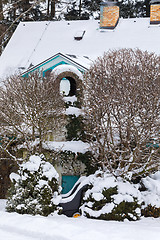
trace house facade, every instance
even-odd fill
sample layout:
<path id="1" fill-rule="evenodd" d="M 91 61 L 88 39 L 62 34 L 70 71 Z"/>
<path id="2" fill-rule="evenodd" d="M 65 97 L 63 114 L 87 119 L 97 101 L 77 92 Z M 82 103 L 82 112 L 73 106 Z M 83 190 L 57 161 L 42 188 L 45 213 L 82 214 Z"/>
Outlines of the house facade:
<path id="1" fill-rule="evenodd" d="M 82 79 L 83 74 L 91 65 L 94 60 L 108 50 L 123 48 L 139 48 L 145 51 L 154 52 L 160 54 L 159 40 L 160 38 L 160 0 L 151 0 L 151 14 L 150 18 L 143 18 L 123 19 L 119 18 L 119 8 L 116 1 L 110 1 L 104 2 L 101 6 L 101 15 L 100 20 L 63 21 L 35 22 L 21 22 L 17 28 L 11 39 L 0 58 L 0 77 L 2 80 L 7 76 L 16 73 L 26 76 L 32 72 L 37 71 L 41 71 L 44 77 L 52 72 L 56 77 L 56 81 L 66 83 L 68 83 L 69 89 L 67 93 L 68 97 L 73 97 L 78 95 L 79 88 L 79 84 Z M 55 165 L 61 177 L 61 182 L 65 194 L 71 187 L 81 174 L 82 176 L 85 172 L 85 166 L 76 158 L 88 151 L 88 147 L 84 142 L 73 141 L 72 146 L 67 143 L 64 135 L 57 133 L 56 138 L 48 142 L 46 149 L 48 152 L 59 148 L 65 152 L 70 151 L 72 156 L 71 158 L 64 156 L 68 164 L 64 164 L 59 158 L 59 163 Z M 75 106 L 70 98 L 71 102 L 71 107 L 68 111 Z M 67 115 L 74 115 L 74 111 Z"/>
<path id="2" fill-rule="evenodd" d="M 88 70 L 87 68 L 78 62 L 78 58 L 74 55 L 66 55 L 61 53 L 57 53 L 57 54 L 34 66 L 30 66 L 28 70 L 22 73 L 22 76 L 27 77 L 35 71 L 39 71 L 44 77 L 53 74 L 55 77 L 55 81 L 58 81 L 59 89 L 64 95 L 64 100 L 68 106 L 66 110 L 66 126 L 69 122 L 71 125 L 71 120 L 72 118 L 76 119 L 76 115 L 78 118 L 80 113 L 81 116 L 81 109 L 74 106 L 75 101 L 79 101 L 79 97 L 81 89 L 81 83 L 83 76 L 84 72 Z M 52 132 L 50 132 L 45 140 L 43 147 L 46 155 L 50 155 L 54 158 L 58 150 L 59 153 L 55 163 L 53 159 L 53 164 L 59 174 L 60 178 L 60 184 L 62 187 L 62 193 L 65 194 L 70 190 L 81 175 L 85 174 L 86 167 L 78 157 L 79 154 L 83 155 L 87 150 L 88 144 L 78 141 L 70 142 L 66 140 L 67 131 L 66 127 L 62 125 L 62 128 Z M 83 144 L 83 150 L 80 149 Z M 89 63 L 91 61 L 88 59 Z M 77 116 L 78 110 L 79 112 Z"/>

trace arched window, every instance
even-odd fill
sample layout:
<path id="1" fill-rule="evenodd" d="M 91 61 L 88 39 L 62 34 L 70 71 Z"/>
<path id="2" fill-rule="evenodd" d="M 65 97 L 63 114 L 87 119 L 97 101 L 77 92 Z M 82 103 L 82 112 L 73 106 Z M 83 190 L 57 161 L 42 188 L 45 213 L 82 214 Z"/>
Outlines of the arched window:
<path id="1" fill-rule="evenodd" d="M 60 84 L 60 92 L 66 96 L 72 96 L 76 95 L 76 82 L 74 78 L 70 77 L 65 77 L 61 79 Z"/>

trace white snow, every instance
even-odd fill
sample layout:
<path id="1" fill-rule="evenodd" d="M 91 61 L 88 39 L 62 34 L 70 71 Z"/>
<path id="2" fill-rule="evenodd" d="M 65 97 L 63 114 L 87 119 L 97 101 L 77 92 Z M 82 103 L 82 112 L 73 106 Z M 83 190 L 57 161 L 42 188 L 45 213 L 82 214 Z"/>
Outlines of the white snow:
<path id="1" fill-rule="evenodd" d="M 70 90 L 70 84 L 69 80 L 66 79 L 62 79 L 60 82 L 60 92 L 63 96 L 63 94 L 68 95 Z"/>
<path id="2" fill-rule="evenodd" d="M 33 240 L 37 239 L 46 240 L 69 240 L 75 238 L 79 240 L 95 240 L 99 239 L 104 240 L 108 239 L 115 240 L 149 240 L 153 239 L 158 240 L 160 239 L 160 218 L 147 218 L 141 217 L 141 220 L 134 222 L 130 222 L 126 219 L 124 222 L 96 220 L 88 219 L 82 216 L 76 219 L 74 218 L 68 218 L 65 216 L 59 216 L 54 214 L 47 217 L 26 215 L 22 215 L 15 213 L 9 213 L 5 212 L 5 208 L 6 200 L 0 200 L 0 239 L 5 240 Z M 104 186 L 109 187 L 118 185 L 118 190 L 120 194 L 113 196 L 115 202 L 119 203 L 124 200 L 131 201 L 132 194 L 138 198 L 145 197 L 139 196 L 139 192 L 137 189 L 138 185 L 133 185 L 126 182 L 119 178 L 117 183 L 114 177 L 108 174 L 103 174 L 97 171 L 97 175 L 91 175 L 88 177 L 81 177 L 76 184 L 80 183 L 81 186 L 78 186 L 77 190 L 84 185 L 88 183 L 94 184 L 94 187 L 86 192 L 86 196 L 92 193 L 92 196 L 99 201 L 102 197 L 101 190 Z M 148 186 L 151 200 L 157 193 L 158 188 L 150 188 L 151 184 L 153 184 L 153 180 L 158 182 L 155 184 L 159 187 L 160 175 L 158 172 L 150 177 L 145 178 L 143 182 L 147 181 L 146 187 Z M 114 205 L 113 203 L 108 203 L 99 211 L 90 212 L 96 217 L 105 212 L 108 213 L 113 209 Z M 93 203 L 89 202 L 87 206 L 92 207 Z M 57 201 L 57 195 L 52 197 Z M 135 212 L 140 213 L 139 207 Z M 60 201 L 65 203 L 65 198 Z M 93 210 L 89 209 L 88 212 Z M 69 197 L 72 199 L 73 196 Z M 143 192 L 140 193 L 143 195 Z"/>
<path id="3" fill-rule="evenodd" d="M 69 104 L 72 104 L 72 106 L 68 106 L 70 107 L 66 108 L 65 114 L 68 115 L 75 115 L 77 118 L 79 115 L 83 115 L 84 113 L 82 109 L 78 108 L 73 106 L 75 104 L 73 103 L 77 101 L 77 97 L 75 96 L 71 96 L 73 97 L 63 97 L 64 101 Z"/>
<path id="4" fill-rule="evenodd" d="M 150 26 L 148 17 L 144 19 L 121 19 L 117 27 L 114 31 L 103 31 L 99 29 L 98 21 L 93 20 L 85 21 L 76 21 L 68 22 L 64 21 L 56 22 L 32 22 L 20 23 L 14 35 L 0 58 L 0 77 L 11 73 L 18 69 L 27 68 L 31 63 L 35 65 L 59 52 L 80 55 L 74 60 L 87 67 L 88 61 L 82 56 L 87 56 L 93 60 L 104 52 L 110 49 L 117 49 L 122 47 L 139 48 L 143 50 L 153 51 L 160 55 L 159 39 L 160 35 L 160 30 L 159 26 Z M 160 218 L 155 219 L 151 218 L 143 218 L 139 221 L 133 222 L 126 221 L 124 222 L 91 220 L 81 217 L 76 219 L 55 215 L 47 217 L 26 215 L 22 215 L 15 213 L 8 213 L 4 211 L 6 200 L 0 200 L 0 240 L 7 240 L 69 240 L 73 239 L 82 240 L 96 240 L 98 239 L 105 240 L 109 239 L 114 240 L 160 240 Z M 125 183 L 119 179 L 118 188 L 119 194 L 114 196 L 114 202 L 118 204 L 123 201 L 132 201 L 134 195 L 141 201 L 145 199 L 145 204 L 150 204 L 160 207 L 160 174 L 159 172 L 142 180 L 144 184 L 149 190 L 140 193 L 136 187 L 128 183 Z M 104 187 L 116 186 L 117 184 L 114 177 L 100 178 L 95 179 L 93 175 L 83 179 L 81 186 L 87 183 L 94 183 L 94 187 L 86 192 L 86 198 L 91 194 L 98 202 L 103 196 L 101 192 Z M 69 150 L 76 153 L 80 152 L 84 153 L 89 149 L 89 145 L 81 141 L 73 141 L 69 142 L 47 142 L 43 145 L 46 149 L 63 150 Z M 30 159 L 30 163 L 25 163 L 22 165 L 31 171 L 37 171 L 41 160 L 36 156 L 34 156 Z M 50 163 L 45 164 L 44 174 L 50 179 L 56 172 L 50 171 Z M 86 30 L 84 37 L 81 41 L 75 41 L 74 37 L 77 32 Z M 112 202 L 100 209 L 102 213 L 111 211 L 115 205 Z M 80 114 L 76 108 L 69 107 L 67 114 L 73 113 Z M 56 69 L 58 75 L 62 71 L 68 71 L 68 65 L 66 70 L 62 66 Z M 17 178 L 18 174 L 11 174 L 12 180 Z M 40 180 L 39 186 L 44 185 L 46 181 Z M 87 205 L 91 207 L 92 203 L 90 201 Z M 79 70 L 71 69 L 77 72 L 80 74 Z M 53 199 L 57 200 L 57 196 L 53 196 Z M 98 217 L 99 212 L 94 215 Z"/>
<path id="5" fill-rule="evenodd" d="M 99 240 L 97 239 L 106 240 L 108 239 L 113 240 L 152 240 L 150 239 L 159 240 L 160 238 L 160 218 L 155 219 L 151 218 L 142 218 L 140 221 L 132 222 L 127 221 L 123 222 L 110 221 L 96 220 L 87 219 L 83 217 L 75 218 L 68 218 L 64 216 L 58 216 L 56 215 L 47 217 L 26 215 L 22 215 L 15 213 L 10 213 L 4 212 L 5 200 L 0 200 L 0 239 L 3 240 L 61 240 L 69 240 L 73 239 L 82 240 Z"/>
<path id="6" fill-rule="evenodd" d="M 11 39 L 0 58 L 0 78 L 15 71 L 23 71 L 28 68 L 31 63 L 35 65 L 60 52 L 66 54 L 75 55 L 74 61 L 88 68 L 91 62 L 85 56 L 86 56 L 93 60 L 104 53 L 106 51 L 110 49 L 129 48 L 138 48 L 159 54 L 160 54 L 159 40 L 160 36 L 160 26 L 150 26 L 149 22 L 149 18 L 139 18 L 135 19 L 120 19 L 119 23 L 115 30 L 109 30 L 107 31 L 99 29 L 99 21 L 97 20 L 66 21 L 38 22 L 24 22 L 20 23 Z M 85 31 L 85 33 L 82 40 L 78 41 L 74 40 L 75 34 L 79 31 Z"/>
<path id="7" fill-rule="evenodd" d="M 146 189 L 145 191 L 140 191 L 140 184 L 134 184 L 124 180 L 121 178 L 116 178 L 110 174 L 106 172 L 107 173 L 100 172 L 102 171 L 97 171 L 96 173 L 87 177 L 80 178 L 77 183 L 81 183 L 80 184 L 78 188 L 80 188 L 84 185 L 88 184 L 92 186 L 91 188 L 87 190 L 83 198 L 86 201 L 81 207 L 82 213 L 87 212 L 91 216 L 95 217 L 99 217 L 102 214 L 107 213 L 112 210 L 114 206 L 113 206 L 115 203 L 115 206 L 120 203 L 124 201 L 127 202 L 134 202 L 135 197 L 137 200 L 138 204 L 142 204 L 142 208 L 145 208 L 146 206 L 152 204 L 150 205 L 157 207 L 155 208 L 160 208 L 160 171 L 147 177 L 142 179 L 142 182 Z M 104 197 L 102 193 L 102 191 L 111 187 L 113 187 L 111 188 L 117 187 L 117 194 L 112 195 L 112 201 L 111 203 L 107 203 L 103 208 L 98 211 L 96 211 L 89 208 L 93 207 L 91 201 L 87 202 L 90 198 L 95 199 L 95 201 L 99 201 L 103 199 Z M 141 210 L 137 208 L 138 213 Z M 63 197 L 62 200 L 63 202 Z"/>
<path id="8" fill-rule="evenodd" d="M 15 173 L 11 173 L 10 176 L 10 180 L 13 181 L 13 180 L 18 181 L 20 177 L 19 175 Z"/>
<path id="9" fill-rule="evenodd" d="M 77 152 L 81 153 L 85 153 L 89 148 L 89 144 L 81 141 L 71 141 L 61 142 L 45 141 L 47 142 L 43 143 L 43 148 L 46 149 L 58 151 L 66 151 L 64 150 L 69 151 L 71 151 L 77 153 Z"/>
<path id="10" fill-rule="evenodd" d="M 23 167 L 23 168 L 28 170 L 29 171 L 33 172 L 38 171 L 39 167 L 41 163 L 41 158 L 38 156 L 34 155 L 29 158 L 29 161 L 26 162 L 22 164 L 21 163 L 21 167 Z"/>
<path id="11" fill-rule="evenodd" d="M 43 176 L 46 176 L 50 181 L 53 177 L 57 179 L 59 178 L 58 174 L 52 165 L 48 162 L 42 161 L 43 160 L 39 157 L 41 156 L 32 155 L 27 162 L 22 163 L 20 166 L 21 168 L 26 169 L 31 172 L 35 172 L 38 171 L 39 168 L 42 163 L 43 165 Z M 18 174 L 12 173 L 10 176 L 12 181 L 12 179 L 18 180 Z M 39 185 L 43 185 L 44 183 L 45 182 L 41 183 L 43 182 L 39 183 Z"/>
<path id="12" fill-rule="evenodd" d="M 98 218 L 101 214 L 108 213 L 109 213 L 113 210 L 115 206 L 114 203 L 110 203 L 106 204 L 106 205 L 102 207 L 103 208 L 97 211 L 93 211 L 93 210 L 89 208 L 88 207 L 87 212 L 90 216 Z"/>
<path id="13" fill-rule="evenodd" d="M 142 181 L 144 185 L 147 189 L 147 191 L 142 192 L 143 197 L 145 200 L 145 206 L 149 204 L 151 204 L 153 206 L 160 207 L 160 171 L 154 174 L 152 174 L 152 175 L 142 179 Z"/>
<path id="14" fill-rule="evenodd" d="M 83 114 L 82 109 L 81 109 L 74 107 L 70 106 L 66 109 L 66 113 L 65 111 L 66 115 L 75 115 L 77 118 L 78 116 Z"/>
<path id="15" fill-rule="evenodd" d="M 104 198 L 103 194 L 98 192 L 99 193 L 93 193 L 92 196 L 96 201 L 99 201 L 103 199 Z"/>
<path id="16" fill-rule="evenodd" d="M 124 201 L 127 202 L 133 202 L 134 201 L 133 197 L 129 195 L 124 195 L 126 196 L 119 194 L 113 196 L 114 200 L 114 203 L 119 204 Z"/>
<path id="17" fill-rule="evenodd" d="M 81 207 L 81 209 L 85 216 L 85 212 L 87 212 L 90 216 L 95 217 L 99 217 L 101 214 L 110 213 L 113 209 L 115 207 L 119 204 L 124 201 L 127 202 L 134 202 L 135 197 L 140 205 L 144 199 L 145 200 L 138 189 L 139 186 L 125 181 L 121 178 L 116 179 L 115 177 L 108 173 L 104 173 L 100 171 L 97 171 L 96 173 L 88 177 L 87 176 L 85 181 L 86 183 L 88 178 L 88 184 L 92 185 L 91 189 L 88 189 L 85 194 L 83 199 L 86 201 Z M 89 201 L 89 206 L 87 201 L 91 198 L 90 197 L 96 201 L 101 201 L 104 197 L 102 192 L 106 189 L 113 188 L 116 187 L 117 189 L 117 194 L 113 195 L 112 196 L 112 202 L 110 203 L 106 203 L 101 209 L 97 211 L 90 209 L 90 203 Z"/>
<path id="18" fill-rule="evenodd" d="M 56 76 L 57 76 L 63 72 L 72 72 L 76 74 L 81 80 L 83 77 L 82 73 L 75 67 L 71 65 L 60 65 L 58 66 L 52 70 L 52 73 Z"/>
<path id="19" fill-rule="evenodd" d="M 72 104 L 77 101 L 77 97 L 74 95 L 75 96 L 70 96 L 72 97 L 68 96 L 63 98 L 65 102 L 69 102 L 67 103 L 71 102 Z"/>
<path id="20" fill-rule="evenodd" d="M 59 178 L 59 176 L 57 172 L 53 166 L 53 165 L 48 162 L 45 162 L 45 164 L 43 164 L 43 176 L 46 176 L 50 181 L 53 177 L 58 180 Z"/>

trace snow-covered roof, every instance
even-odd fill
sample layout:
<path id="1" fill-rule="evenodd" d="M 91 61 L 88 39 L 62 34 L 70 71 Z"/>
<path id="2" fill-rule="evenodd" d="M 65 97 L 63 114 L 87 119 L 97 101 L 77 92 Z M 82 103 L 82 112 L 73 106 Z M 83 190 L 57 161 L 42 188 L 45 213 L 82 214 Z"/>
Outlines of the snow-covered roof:
<path id="1" fill-rule="evenodd" d="M 77 61 L 84 66 L 88 67 L 89 60 L 85 57 L 89 57 L 92 61 L 109 49 L 128 48 L 138 48 L 159 54 L 160 54 L 160 25 L 150 25 L 149 18 L 139 18 L 135 19 L 131 19 L 120 19 L 120 20 L 117 26 L 114 30 L 99 30 L 99 20 L 65 21 L 21 22 L 18 26 L 13 36 L 0 57 L 0 77 L 4 77 L 6 74 L 10 74 L 16 70 L 25 71 L 31 64 L 35 66 L 50 57 L 59 52 L 64 54 L 77 55 Z M 77 32 L 83 32 L 85 31 L 82 40 L 78 41 L 74 38 L 77 34 Z"/>

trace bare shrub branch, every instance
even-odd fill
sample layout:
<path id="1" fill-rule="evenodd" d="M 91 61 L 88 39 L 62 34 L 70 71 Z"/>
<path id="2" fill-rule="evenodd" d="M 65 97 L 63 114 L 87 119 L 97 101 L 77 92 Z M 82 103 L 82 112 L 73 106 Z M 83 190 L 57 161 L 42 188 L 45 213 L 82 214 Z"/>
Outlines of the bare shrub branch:
<path id="1" fill-rule="evenodd" d="M 119 49 L 121 50 L 110 51 L 102 57 L 97 59 L 89 71 L 86 73 L 84 81 L 84 104 L 86 120 L 86 132 L 88 136 L 88 140 L 91 144 L 94 157 L 93 164 L 97 164 L 102 167 L 106 167 L 115 175 L 125 175 L 131 171 L 134 176 L 146 174 L 150 171 L 156 170 L 159 165 L 160 155 L 157 143 L 160 143 L 160 69 L 160 58 L 153 53 L 143 52 L 138 49 L 134 50 L 130 49 Z"/>
<path id="2" fill-rule="evenodd" d="M 42 77 L 42 75 L 38 72 L 34 72 L 27 77 L 17 76 L 13 76 L 4 81 L 4 86 L 0 90 L 0 109 L 1 123 L 1 132 L 4 135 L 14 136 L 17 138 L 22 139 L 25 143 L 28 150 L 30 149 L 30 141 L 34 142 L 37 138 L 39 142 L 39 148 L 42 149 L 42 143 L 45 139 L 48 133 L 48 132 L 52 131 L 54 134 L 54 131 L 61 127 L 64 121 L 64 102 L 60 94 L 59 90 L 59 86 L 55 79 L 53 75 L 47 78 Z"/>

